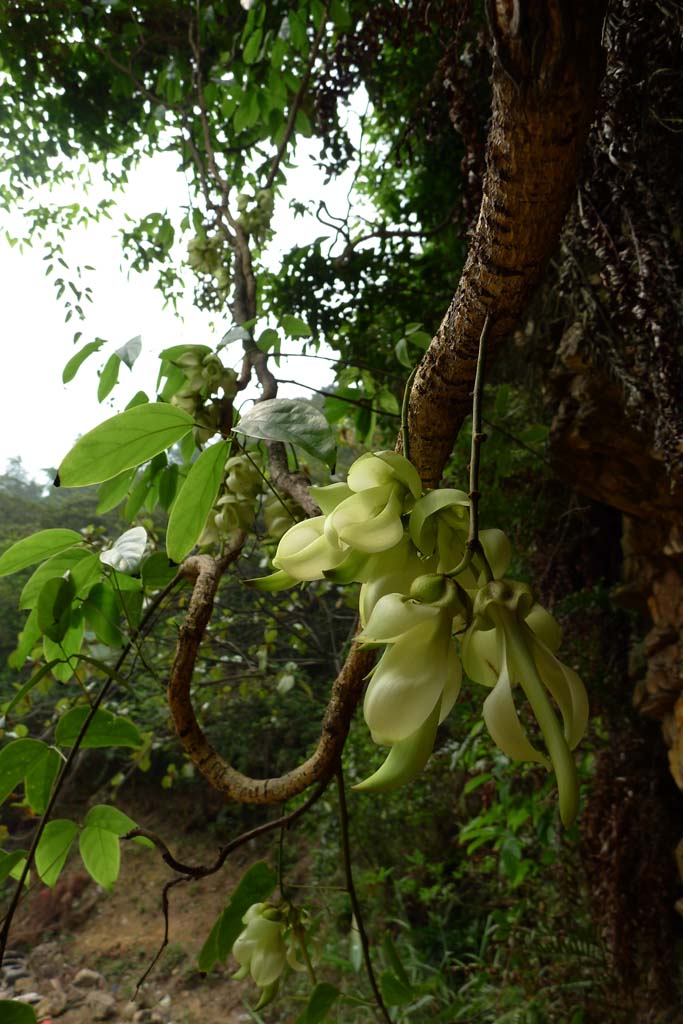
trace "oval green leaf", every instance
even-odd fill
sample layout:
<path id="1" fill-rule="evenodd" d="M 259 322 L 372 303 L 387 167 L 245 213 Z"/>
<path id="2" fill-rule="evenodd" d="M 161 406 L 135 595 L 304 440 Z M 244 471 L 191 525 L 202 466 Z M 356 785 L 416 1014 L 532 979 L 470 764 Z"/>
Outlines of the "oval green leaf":
<path id="1" fill-rule="evenodd" d="M 35 865 L 39 876 L 44 884 L 50 887 L 55 885 L 65 863 L 74 839 L 78 831 L 76 823 L 66 819 L 54 819 L 47 824 L 44 830 L 35 853 Z"/>
<path id="2" fill-rule="evenodd" d="M 82 831 L 79 838 L 79 849 L 85 868 L 94 880 L 107 890 L 111 890 L 118 876 L 120 865 L 120 852 L 118 836 L 107 829 L 87 825 Z"/>
<path id="3" fill-rule="evenodd" d="M 21 738 L 11 742 L 0 751 L 0 805 L 14 789 L 45 755 L 48 749 L 47 745 L 41 741 L 29 738 Z"/>
<path id="4" fill-rule="evenodd" d="M 192 465 L 172 507 L 167 530 L 166 545 L 168 557 L 179 564 L 193 548 L 203 529 L 216 498 L 223 478 L 225 463 L 230 451 L 230 442 L 222 441 L 205 449 Z"/>
<path id="5" fill-rule="evenodd" d="M 36 814 L 41 815 L 45 813 L 55 780 L 59 771 L 62 762 L 58 752 L 52 747 L 48 747 L 35 762 L 25 777 L 25 794 L 28 804 Z"/>
<path id="6" fill-rule="evenodd" d="M 74 378 L 83 362 L 92 354 L 100 349 L 103 344 L 105 343 L 103 339 L 97 339 L 88 343 L 75 354 L 66 364 L 63 370 L 62 379 L 64 384 L 68 383 Z"/>
<path id="7" fill-rule="evenodd" d="M 83 486 L 108 480 L 126 470 L 146 462 L 162 451 L 170 447 L 191 431 L 194 424 L 192 417 L 177 407 L 163 403 L 148 403 L 127 410 L 107 420 L 81 437 L 61 463 L 57 477 L 59 484 L 69 487 Z"/>
<path id="8" fill-rule="evenodd" d="M 137 748 L 142 746 L 143 740 L 137 728 L 131 720 L 102 709 L 97 709 L 80 744 L 82 749 L 112 746 L 119 746 Z M 70 747 L 74 745 L 86 719 L 90 714 L 90 708 L 82 706 L 72 709 L 64 714 L 59 721 L 55 733 L 55 741 L 59 746 Z"/>
<path id="9" fill-rule="evenodd" d="M 336 453 L 335 439 L 331 429 L 323 414 L 311 403 L 304 400 L 276 399 L 269 399 L 258 403 L 244 415 L 233 429 L 248 436 L 261 439 L 279 441 L 293 444 L 315 458 L 323 461 L 333 468 L 335 463 Z"/>
<path id="10" fill-rule="evenodd" d="M 9 547 L 0 557 L 0 576 L 9 575 L 38 562 L 42 561 L 83 541 L 83 537 L 75 531 L 67 529 L 50 529 L 41 531 L 19 541 Z"/>

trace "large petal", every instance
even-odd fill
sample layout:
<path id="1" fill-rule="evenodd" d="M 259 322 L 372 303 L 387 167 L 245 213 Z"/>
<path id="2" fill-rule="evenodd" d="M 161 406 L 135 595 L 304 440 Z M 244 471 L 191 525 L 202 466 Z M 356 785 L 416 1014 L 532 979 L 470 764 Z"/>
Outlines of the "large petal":
<path id="1" fill-rule="evenodd" d="M 461 656 L 464 670 L 468 677 L 479 684 L 494 688 L 501 672 L 500 651 L 495 629 L 484 630 L 478 627 L 476 621 L 467 631 L 461 642 Z"/>
<path id="2" fill-rule="evenodd" d="M 373 775 L 353 787 L 355 790 L 368 791 L 385 791 L 394 789 L 411 781 L 423 770 L 433 750 L 439 719 L 439 705 L 437 704 L 425 722 L 413 733 L 403 740 L 394 744 L 384 762 Z"/>
<path id="3" fill-rule="evenodd" d="M 497 683 L 484 702 L 483 709 L 483 717 L 489 732 L 497 746 L 512 760 L 531 761 L 539 762 L 550 769 L 550 763 L 547 757 L 533 747 L 526 735 L 521 724 L 514 704 L 510 679 L 507 663 L 504 663 Z"/>
<path id="4" fill-rule="evenodd" d="M 254 981 L 260 988 L 264 988 L 277 980 L 280 976 L 285 966 L 286 960 L 286 950 L 280 935 L 278 942 L 256 948 L 251 959 L 250 972 Z"/>
<path id="5" fill-rule="evenodd" d="M 388 485 L 360 492 L 343 501 L 327 518 L 325 524 L 325 534 L 331 543 L 339 541 L 352 547 L 357 550 L 369 553 L 385 551 L 397 545 L 403 537 L 403 525 L 401 521 L 402 503 L 399 486 Z"/>
<path id="6" fill-rule="evenodd" d="M 446 508 L 455 509 L 462 514 L 462 528 L 466 534 L 468 527 L 467 509 L 470 503 L 466 493 L 458 490 L 444 488 L 430 491 L 417 501 L 411 513 L 409 525 L 410 535 L 416 547 L 427 555 L 432 554 L 435 548 L 437 537 L 437 525 L 440 517 L 439 513 Z"/>
<path id="7" fill-rule="evenodd" d="M 331 513 L 339 504 L 353 493 L 346 483 L 334 483 L 326 486 L 309 486 L 309 494 L 318 505 L 325 516 Z"/>
<path id="8" fill-rule="evenodd" d="M 561 629 L 555 618 L 538 603 L 534 603 L 525 618 L 525 622 L 535 636 L 554 654 L 560 646 L 562 635 Z"/>
<path id="9" fill-rule="evenodd" d="M 334 568 L 345 558 L 346 548 L 332 546 L 323 532 L 325 518 L 321 516 L 299 522 L 291 527 L 281 539 L 272 564 L 298 580 L 309 581 L 323 578 L 324 571 Z"/>
<path id="10" fill-rule="evenodd" d="M 347 473 L 347 485 L 354 492 L 361 492 L 381 486 L 392 485 L 395 481 L 394 474 L 390 466 L 379 457 L 377 453 L 369 452 L 363 455 L 354 462 Z"/>
<path id="11" fill-rule="evenodd" d="M 364 716 L 376 743 L 393 744 L 407 738 L 426 721 L 443 694 L 451 661 L 438 637 L 439 622 L 433 626 L 418 626 L 406 634 L 384 653 L 374 671 L 366 693 L 364 704 Z"/>
<path id="12" fill-rule="evenodd" d="M 403 635 L 415 627 L 434 622 L 441 614 L 438 608 L 415 601 L 398 593 L 389 593 L 380 598 L 374 607 L 360 638 L 375 643 L 394 643 Z"/>
<path id="13" fill-rule="evenodd" d="M 447 656 L 448 664 L 444 689 L 442 696 L 439 723 L 443 722 L 452 709 L 459 695 L 462 682 L 462 666 L 452 642 L 449 636 L 448 643 L 448 649 Z"/>
<path id="14" fill-rule="evenodd" d="M 495 579 L 501 579 L 507 571 L 511 561 L 512 551 L 510 543 L 503 531 L 494 528 L 479 531 L 479 539 Z M 481 582 L 486 582 L 485 576 Z"/>
<path id="15" fill-rule="evenodd" d="M 574 749 L 583 737 L 588 723 L 589 709 L 588 699 L 584 685 L 578 674 L 560 661 L 542 642 L 534 637 L 533 644 L 533 656 L 542 680 L 556 702 L 562 715 L 565 737 L 570 749 Z"/>

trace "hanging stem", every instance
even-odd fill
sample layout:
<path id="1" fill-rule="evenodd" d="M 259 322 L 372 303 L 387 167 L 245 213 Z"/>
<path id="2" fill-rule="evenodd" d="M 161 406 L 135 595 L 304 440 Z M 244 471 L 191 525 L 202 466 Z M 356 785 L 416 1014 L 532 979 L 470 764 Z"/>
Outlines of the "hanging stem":
<path id="1" fill-rule="evenodd" d="M 486 440 L 486 434 L 482 432 L 482 405 L 487 344 L 493 321 L 492 313 L 487 312 L 480 337 L 473 393 L 472 418 L 472 431 L 469 486 L 470 512 L 470 524 L 467 545 L 467 549 L 477 558 L 485 572 L 488 581 L 493 580 L 493 573 L 479 540 L 479 476 L 481 444 Z"/>
<path id="2" fill-rule="evenodd" d="M 353 878 L 348 827 L 349 821 L 345 793 L 343 773 L 340 765 L 337 771 L 337 785 L 339 797 L 339 803 L 343 861 L 347 888 L 353 913 L 360 937 L 364 961 L 370 984 L 376 1001 L 377 1009 L 387 1024 L 392 1024 L 391 1018 L 382 997 L 372 964 L 370 953 L 370 946 L 363 922 L 361 907 L 356 892 Z"/>
<path id="3" fill-rule="evenodd" d="M 410 461 L 409 427 L 408 424 L 409 400 L 413 381 L 417 371 L 417 364 L 411 372 L 406 383 L 404 390 L 401 413 L 401 433 L 403 449 L 403 453 L 406 459 Z"/>

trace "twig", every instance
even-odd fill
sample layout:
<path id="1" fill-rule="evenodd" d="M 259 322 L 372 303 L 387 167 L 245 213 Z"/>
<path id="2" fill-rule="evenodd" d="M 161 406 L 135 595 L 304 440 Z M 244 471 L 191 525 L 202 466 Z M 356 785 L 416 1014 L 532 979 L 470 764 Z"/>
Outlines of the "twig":
<path id="1" fill-rule="evenodd" d="M 479 347 L 473 393 L 471 450 L 469 487 L 470 511 L 470 518 L 467 548 L 482 561 L 488 580 L 493 579 L 493 574 L 479 539 L 479 473 L 481 444 L 486 440 L 486 436 L 482 431 L 482 405 L 485 363 L 486 359 L 486 347 L 493 321 L 492 313 L 487 312 L 479 341 Z"/>
<path id="2" fill-rule="evenodd" d="M 343 862 L 347 889 L 353 913 L 360 937 L 365 965 L 369 980 L 377 1005 L 380 1014 L 388 1024 L 392 1024 L 391 1019 L 382 997 L 373 968 L 368 937 L 363 923 L 362 912 L 358 899 L 353 878 L 348 826 L 349 822 L 348 812 L 345 795 L 343 772 L 341 766 L 337 770 L 337 784 L 339 799 L 341 837 Z"/>
<path id="3" fill-rule="evenodd" d="M 95 698 L 72 747 L 62 766 L 54 786 L 44 813 L 41 818 L 34 835 L 20 876 L 15 887 L 0 933 L 0 967 L 3 960 L 11 927 L 35 853 L 51 815 L 58 797 L 80 749 L 80 746 L 94 716 L 115 680 L 112 674 L 103 685 Z M 168 595 L 183 578 L 182 572 L 178 572 L 172 581 L 153 599 L 138 628 L 133 634 L 118 658 L 114 668 L 115 673 L 119 672 L 128 654 L 134 647 L 139 636 L 143 635 L 158 607 Z"/>

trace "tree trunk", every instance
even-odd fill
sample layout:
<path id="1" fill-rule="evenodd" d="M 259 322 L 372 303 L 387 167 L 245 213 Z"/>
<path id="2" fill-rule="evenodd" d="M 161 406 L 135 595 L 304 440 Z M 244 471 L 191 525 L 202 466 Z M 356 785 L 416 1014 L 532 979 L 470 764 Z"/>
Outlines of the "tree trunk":
<path id="1" fill-rule="evenodd" d="M 494 317 L 488 353 L 492 354 L 514 331 L 556 245 L 566 212 L 575 192 L 578 171 L 593 113 L 602 63 L 600 44 L 603 4 L 589 0 L 552 4 L 543 0 L 527 3 L 500 0 L 486 4 L 495 49 L 492 122 L 487 145 L 487 169 L 479 218 L 459 286 L 439 329 L 418 370 L 413 387 L 409 413 L 411 455 L 428 487 L 437 485 L 459 428 L 470 409 L 479 338 L 487 312 Z"/>

